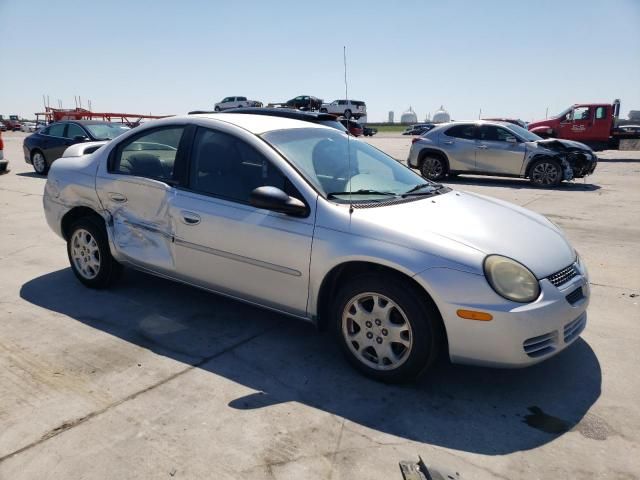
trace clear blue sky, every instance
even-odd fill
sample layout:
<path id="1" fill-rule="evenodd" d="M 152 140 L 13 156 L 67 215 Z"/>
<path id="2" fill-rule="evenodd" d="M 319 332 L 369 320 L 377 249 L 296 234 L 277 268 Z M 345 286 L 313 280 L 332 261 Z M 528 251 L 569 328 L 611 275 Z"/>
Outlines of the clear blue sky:
<path id="1" fill-rule="evenodd" d="M 243 95 L 266 102 L 282 101 L 304 93 L 330 100 L 344 97 L 342 46 L 347 45 L 350 97 L 367 101 L 370 122 L 385 120 L 390 109 L 398 116 L 411 105 L 421 118 L 443 104 L 455 119 L 476 118 L 481 107 L 484 116 L 507 116 L 533 120 L 577 102 L 622 100 L 622 112 L 625 117 L 630 109 L 640 109 L 640 0 L 455 1 L 271 1 L 111 0 L 107 1 L 37 0 L 0 0 L 0 114 L 16 113 L 28 117 L 42 107 L 42 94 L 48 94 L 54 107 L 61 98 L 65 107 L 74 107 L 74 94 L 92 100 L 93 110 L 167 114 L 212 107 L 215 102 L 228 95 Z"/>

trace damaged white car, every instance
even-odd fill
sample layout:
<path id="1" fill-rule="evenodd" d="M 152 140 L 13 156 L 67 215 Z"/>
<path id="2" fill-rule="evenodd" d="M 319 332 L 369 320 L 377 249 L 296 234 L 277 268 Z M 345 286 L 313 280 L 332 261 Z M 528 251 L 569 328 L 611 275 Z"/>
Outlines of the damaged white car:
<path id="1" fill-rule="evenodd" d="M 519 126 L 505 122 L 477 121 L 479 122 L 452 122 L 438 126 L 413 141 L 407 163 L 413 168 L 419 169 L 423 177 L 436 181 L 462 174 L 520 177 L 529 179 L 534 186 L 558 186 L 561 182 L 584 177 L 593 173 L 597 164 L 597 157 L 588 146 L 575 141 L 555 139 L 544 139 Z"/>
<path id="2" fill-rule="evenodd" d="M 585 327 L 590 293 L 586 268 L 561 231 L 543 216 L 499 200 L 453 190 L 425 179 L 384 153 L 331 127 L 288 118 L 220 113 L 167 118 L 140 126 L 103 145 L 75 146 L 51 166 L 43 198 L 46 219 L 51 228 L 66 241 L 69 260 L 76 277 L 89 288 L 107 288 L 125 265 L 294 316 L 331 329 L 349 361 L 363 373 L 381 381 L 409 381 L 425 371 L 443 351 L 453 362 L 516 367 L 531 365 L 553 356 L 574 342 Z"/>

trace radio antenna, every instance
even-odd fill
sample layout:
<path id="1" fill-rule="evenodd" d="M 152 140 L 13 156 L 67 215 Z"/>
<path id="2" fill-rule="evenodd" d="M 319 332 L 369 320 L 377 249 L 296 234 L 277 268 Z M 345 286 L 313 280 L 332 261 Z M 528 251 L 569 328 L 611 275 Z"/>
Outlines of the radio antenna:
<path id="1" fill-rule="evenodd" d="M 347 145 L 348 167 L 348 174 L 347 174 L 349 197 L 349 213 L 352 214 L 354 209 L 353 208 L 352 196 L 351 173 L 350 141 L 350 137 L 349 126 L 350 119 L 346 119 L 347 121 Z M 347 68 L 346 46 L 343 46 L 344 75 L 345 93 L 345 99 L 348 103 L 349 100 L 348 91 Z"/>

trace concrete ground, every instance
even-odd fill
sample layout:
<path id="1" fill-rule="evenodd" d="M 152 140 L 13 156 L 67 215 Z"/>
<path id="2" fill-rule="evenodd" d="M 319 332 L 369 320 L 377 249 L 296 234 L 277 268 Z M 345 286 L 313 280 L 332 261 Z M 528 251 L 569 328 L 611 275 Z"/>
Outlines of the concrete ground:
<path id="1" fill-rule="evenodd" d="M 592 289 L 589 323 L 580 341 L 553 359 L 525 370 L 496 370 L 443 364 L 416 384 L 392 387 L 369 381 L 349 368 L 329 335 L 317 333 L 310 325 L 175 283 L 127 270 L 121 283 L 109 291 L 92 291 L 82 287 L 69 270 L 64 243 L 46 227 L 40 201 L 45 180 L 35 175 L 22 158 L 22 133 L 3 133 L 11 172 L 0 177 L 0 480 L 105 478 L 276 479 L 400 479 L 399 460 L 418 460 L 459 473 L 461 479 L 640 479 L 640 348 L 640 152 L 607 152 L 593 176 L 553 190 L 532 189 L 525 180 L 462 177 L 449 186 L 502 198 L 544 214 L 564 229 L 590 269 Z M 410 138 L 389 134 L 368 140 L 397 158 L 406 159 Z"/>

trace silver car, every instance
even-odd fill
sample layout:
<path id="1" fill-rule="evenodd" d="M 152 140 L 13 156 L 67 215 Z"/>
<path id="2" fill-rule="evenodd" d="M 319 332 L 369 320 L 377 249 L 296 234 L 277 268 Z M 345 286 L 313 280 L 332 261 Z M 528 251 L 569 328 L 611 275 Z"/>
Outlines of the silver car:
<path id="1" fill-rule="evenodd" d="M 527 178 L 536 186 L 557 186 L 564 180 L 584 177 L 593 173 L 597 163 L 597 157 L 589 147 L 579 142 L 555 139 L 544 139 L 519 126 L 505 122 L 477 121 L 479 122 L 451 122 L 432 129 L 413 141 L 407 163 L 413 168 L 419 169 L 424 177 L 436 181 L 462 174 L 505 176 Z"/>
<path id="2" fill-rule="evenodd" d="M 391 382 L 411 380 L 427 369 L 442 350 L 453 362 L 518 367 L 537 363 L 558 353 L 574 341 L 585 327 L 589 290 L 586 268 L 561 231 L 543 216 L 504 202 L 475 194 L 455 191 L 424 179 L 376 148 L 332 128 L 292 119 L 259 115 L 213 114 L 169 118 L 145 124 L 104 145 L 75 145 L 51 166 L 44 193 L 44 209 L 49 226 L 66 241 L 70 265 L 78 280 L 90 288 L 105 288 L 115 280 L 125 265 L 297 317 L 333 331 L 347 358 L 358 369 L 375 379 Z"/>

